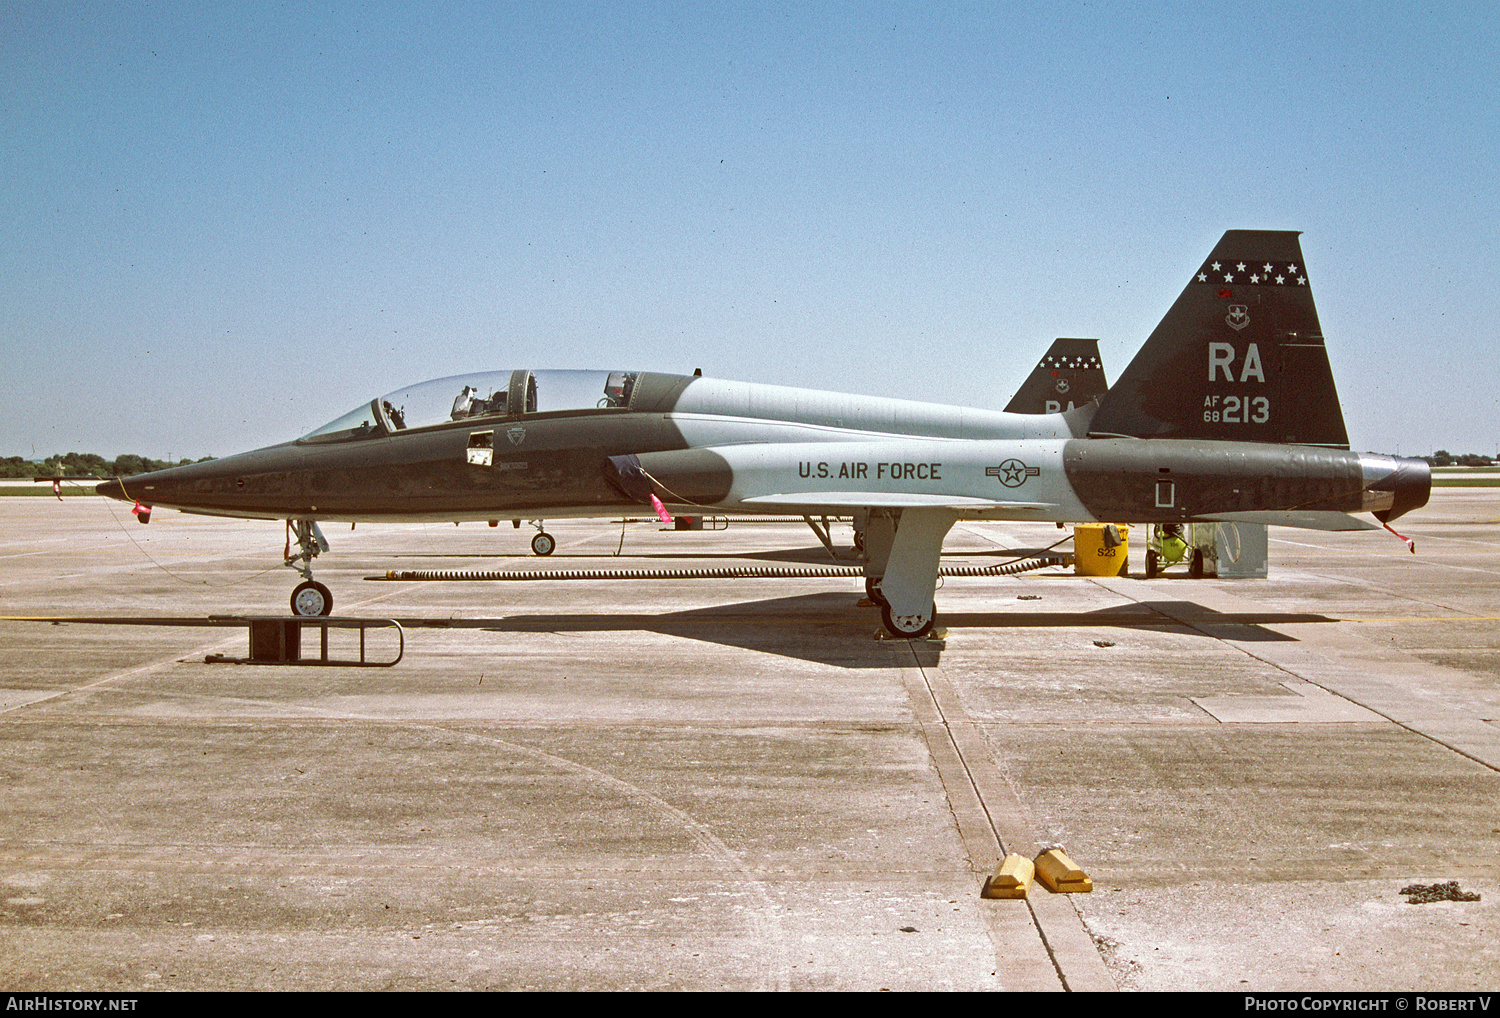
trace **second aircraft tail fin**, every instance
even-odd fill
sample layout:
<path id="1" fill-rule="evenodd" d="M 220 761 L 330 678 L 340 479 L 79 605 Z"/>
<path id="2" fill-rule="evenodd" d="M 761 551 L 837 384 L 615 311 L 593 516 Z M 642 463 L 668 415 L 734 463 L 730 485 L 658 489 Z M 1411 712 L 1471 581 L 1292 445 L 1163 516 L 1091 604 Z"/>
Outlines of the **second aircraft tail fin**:
<path id="1" fill-rule="evenodd" d="M 1043 414 L 1064 412 L 1086 404 L 1107 391 L 1108 386 L 1096 339 L 1058 338 L 1052 344 L 1006 407 L 1005 413 Z"/>

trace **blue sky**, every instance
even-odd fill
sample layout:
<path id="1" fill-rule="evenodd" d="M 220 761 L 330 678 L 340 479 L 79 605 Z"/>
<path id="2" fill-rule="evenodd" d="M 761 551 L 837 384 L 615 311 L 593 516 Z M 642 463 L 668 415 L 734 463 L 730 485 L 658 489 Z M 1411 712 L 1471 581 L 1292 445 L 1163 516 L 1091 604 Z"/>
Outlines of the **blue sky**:
<path id="1" fill-rule="evenodd" d="M 1500 441 L 1500 373 L 1494 360 L 1500 257 L 1500 7 L 1492 3 L 1318 4 L 167 4 L 27 2 L 0 7 L 0 456 L 85 451 L 179 457 L 221 455 L 294 437 L 376 395 L 417 380 L 477 369 L 567 367 L 662 370 L 1000 408 L 1054 336 L 1097 336 L 1114 379 L 1226 228 L 1299 229 L 1354 447 L 1386 452 L 1495 451 Z"/>

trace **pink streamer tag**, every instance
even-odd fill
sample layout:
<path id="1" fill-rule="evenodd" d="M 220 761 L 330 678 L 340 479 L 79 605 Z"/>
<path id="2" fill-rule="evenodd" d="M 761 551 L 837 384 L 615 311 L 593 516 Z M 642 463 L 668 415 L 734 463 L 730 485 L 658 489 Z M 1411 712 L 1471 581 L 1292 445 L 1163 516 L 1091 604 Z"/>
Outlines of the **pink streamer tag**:
<path id="1" fill-rule="evenodd" d="M 650 496 L 650 500 L 661 522 L 666 523 L 672 523 L 673 519 L 659 498 L 653 492 Z"/>
<path id="2" fill-rule="evenodd" d="M 1409 551 L 1415 555 L 1415 544 L 1414 540 L 1401 534 L 1390 527 L 1388 523 L 1383 523 L 1384 528 L 1405 543 Z"/>
<path id="3" fill-rule="evenodd" d="M 151 509 L 142 505 L 143 504 L 137 499 L 130 513 L 139 516 L 143 513 L 149 513 Z"/>

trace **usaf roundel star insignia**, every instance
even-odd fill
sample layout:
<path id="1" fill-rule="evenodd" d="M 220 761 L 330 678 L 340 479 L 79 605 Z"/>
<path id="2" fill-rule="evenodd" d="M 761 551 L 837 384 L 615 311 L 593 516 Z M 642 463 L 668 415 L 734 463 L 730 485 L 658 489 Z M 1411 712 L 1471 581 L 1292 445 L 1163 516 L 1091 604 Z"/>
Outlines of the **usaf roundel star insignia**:
<path id="1" fill-rule="evenodd" d="M 986 475 L 996 477 L 1005 487 L 1017 487 L 1023 484 L 1027 478 L 1040 476 L 1040 467 L 1028 466 L 1018 459 L 1011 458 L 1003 461 L 1000 465 L 986 468 Z"/>

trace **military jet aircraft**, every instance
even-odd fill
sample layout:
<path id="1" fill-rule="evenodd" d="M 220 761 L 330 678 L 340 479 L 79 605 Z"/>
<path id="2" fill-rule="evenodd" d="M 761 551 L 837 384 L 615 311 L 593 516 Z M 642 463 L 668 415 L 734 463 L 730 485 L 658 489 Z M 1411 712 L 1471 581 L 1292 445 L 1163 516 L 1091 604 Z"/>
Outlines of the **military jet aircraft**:
<path id="1" fill-rule="evenodd" d="M 1296 231 L 1227 231 L 1117 382 L 1100 400 L 1052 414 L 1029 415 L 643 371 L 490 371 L 439 379 L 381 395 L 294 441 L 217 460 L 102 482 L 98 492 L 137 503 L 138 514 L 163 506 L 201 514 L 287 520 L 300 549 L 287 560 L 305 579 L 291 594 L 294 613 L 317 616 L 331 611 L 332 595 L 312 578 L 311 561 L 327 548 L 318 521 L 406 521 L 618 517 L 651 506 L 659 512 L 853 515 L 862 531 L 865 584 L 892 635 L 916 638 L 933 629 L 940 550 L 948 532 L 960 519 L 1149 523 L 1229 521 L 1331 529 L 1378 529 L 1348 514 L 1369 511 L 1384 525 L 1427 502 L 1431 470 L 1420 460 L 1351 452 Z"/>

